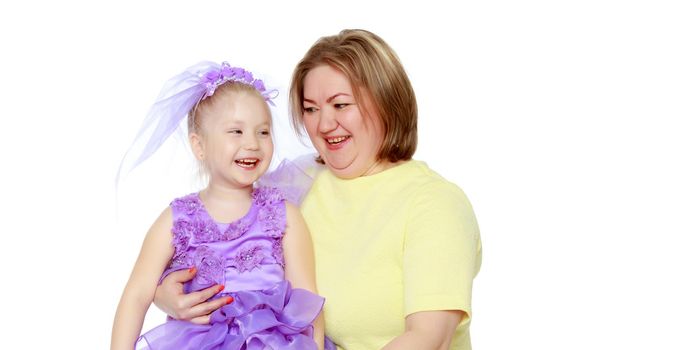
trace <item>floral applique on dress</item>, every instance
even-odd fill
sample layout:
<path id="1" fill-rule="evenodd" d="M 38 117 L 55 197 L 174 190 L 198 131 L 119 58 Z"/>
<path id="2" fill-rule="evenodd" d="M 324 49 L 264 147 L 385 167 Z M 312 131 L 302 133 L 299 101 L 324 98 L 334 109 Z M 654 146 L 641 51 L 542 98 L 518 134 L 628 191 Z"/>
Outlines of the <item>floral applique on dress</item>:
<path id="1" fill-rule="evenodd" d="M 198 325 L 188 322 L 171 320 L 142 335 L 137 344 L 137 348 L 162 349 L 316 349 L 312 336 L 312 323 L 321 310 L 324 299 L 308 290 L 293 289 L 284 277 L 284 262 L 282 244 L 286 223 L 286 212 L 284 196 L 276 187 L 263 187 L 253 190 L 251 207 L 245 216 L 231 223 L 218 223 L 209 215 L 197 193 L 176 199 L 170 205 L 173 215 L 172 240 L 175 250 L 173 258 L 162 277 L 176 270 L 197 267 L 196 276 L 184 286 L 185 292 L 197 291 L 220 283 L 226 287 L 220 295 L 231 295 L 235 301 L 211 314 L 209 325 Z"/>

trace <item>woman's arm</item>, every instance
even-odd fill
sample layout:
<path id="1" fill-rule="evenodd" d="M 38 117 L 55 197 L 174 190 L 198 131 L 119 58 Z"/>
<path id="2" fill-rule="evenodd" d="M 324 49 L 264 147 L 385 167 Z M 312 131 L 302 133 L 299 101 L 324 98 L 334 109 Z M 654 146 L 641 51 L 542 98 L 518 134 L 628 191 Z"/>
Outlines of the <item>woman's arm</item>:
<path id="1" fill-rule="evenodd" d="M 464 311 L 454 310 L 452 311 L 428 311 L 418 312 L 411 314 L 406 317 L 406 329 L 404 333 L 395 338 L 384 347 L 383 350 L 412 349 L 433 350 L 448 350 L 455 331 L 464 314 Z"/>
<path id="2" fill-rule="evenodd" d="M 197 270 L 192 268 L 173 272 L 166 276 L 161 283 L 156 289 L 153 301 L 158 308 L 174 319 L 189 321 L 196 324 L 208 324 L 210 315 L 214 311 L 225 305 L 229 304 L 233 301 L 232 297 L 228 296 L 216 299 L 206 303 L 205 301 L 221 291 L 221 286 L 217 285 L 198 291 L 187 294 L 184 293 L 183 287 L 183 283 L 189 281 L 194 278 Z"/>
<path id="3" fill-rule="evenodd" d="M 317 294 L 315 274 L 315 267 L 313 247 L 309 232 L 304 220 L 298 208 L 286 202 L 287 226 L 283 241 L 283 248 L 285 263 L 285 276 L 290 282 L 294 288 L 302 288 Z M 314 338 L 320 350 L 324 349 L 324 321 L 321 312 L 314 322 Z"/>
<path id="4" fill-rule="evenodd" d="M 480 241 L 478 228 L 472 208 L 466 197 L 458 187 L 448 182 L 439 181 L 422 186 L 410 205 L 408 222 L 403 247 L 403 289 L 405 317 L 405 332 L 394 338 L 384 349 L 411 349 L 448 350 L 460 323 L 471 316 L 471 303 L 472 283 L 480 263 Z"/>
<path id="5" fill-rule="evenodd" d="M 171 230 L 172 223 L 171 208 L 166 208 L 152 226 L 147 234 L 136 262 L 117 309 L 113 326 L 111 345 L 111 349 L 133 349 L 141 330 L 146 312 L 153 298 L 157 282 L 173 253 Z"/>

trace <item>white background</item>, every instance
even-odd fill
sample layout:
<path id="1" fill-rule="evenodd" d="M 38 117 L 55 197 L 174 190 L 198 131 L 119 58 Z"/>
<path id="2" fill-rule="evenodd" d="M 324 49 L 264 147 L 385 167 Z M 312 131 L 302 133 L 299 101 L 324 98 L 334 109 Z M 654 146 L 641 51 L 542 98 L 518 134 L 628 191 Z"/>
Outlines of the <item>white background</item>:
<path id="1" fill-rule="evenodd" d="M 114 178 L 120 160 L 164 81 L 198 60 L 226 61 L 266 74 L 268 84 L 282 90 L 278 103 L 278 146 L 282 155 L 293 156 L 304 152 L 290 134 L 286 118 L 286 91 L 293 66 L 318 37 L 337 33 L 342 28 L 366 28 L 380 35 L 397 51 L 413 82 L 420 108 L 420 142 L 416 157 L 464 189 L 475 207 L 484 245 L 484 262 L 474 287 L 473 343 L 475 349 L 676 349 L 677 307 L 678 168 L 676 164 L 678 101 L 678 13 L 672 1 L 493 1 L 453 2 L 446 8 L 425 1 L 373 4 L 369 1 L 303 2 L 280 1 L 160 2 L 4 2 L 0 7 L 0 100 L 2 115 L 0 194 L 3 201 L 0 310 L 5 323 L 0 348 L 106 349 L 110 330 L 117 302 L 148 226 L 171 199 L 194 188 L 189 155 L 180 143 L 169 143 L 156 156 L 125 178 L 116 192 Z M 162 315 L 152 306 L 145 327 L 161 323 Z"/>

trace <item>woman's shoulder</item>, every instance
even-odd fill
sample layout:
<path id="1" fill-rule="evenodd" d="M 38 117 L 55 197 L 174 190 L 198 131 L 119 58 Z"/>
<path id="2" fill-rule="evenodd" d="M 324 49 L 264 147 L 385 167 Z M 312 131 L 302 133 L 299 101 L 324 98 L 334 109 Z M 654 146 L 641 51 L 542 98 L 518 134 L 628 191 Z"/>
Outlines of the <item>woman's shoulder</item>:
<path id="1" fill-rule="evenodd" d="M 456 183 L 447 179 L 429 167 L 425 162 L 416 160 L 411 160 L 411 180 L 416 188 L 416 196 L 422 198 L 445 200 L 454 199 L 468 201 L 466 194 Z"/>
<path id="2" fill-rule="evenodd" d="M 418 164 L 421 177 L 421 181 L 413 194 L 410 209 L 411 217 L 415 220 L 424 221 L 435 224 L 434 226 L 453 228 L 451 227 L 464 228 L 461 232 L 470 237 L 479 238 L 479 231 L 473 207 L 465 192 L 455 183 L 448 180 L 438 173 L 432 170 L 423 161 Z M 442 229 L 440 232 L 449 232 Z"/>

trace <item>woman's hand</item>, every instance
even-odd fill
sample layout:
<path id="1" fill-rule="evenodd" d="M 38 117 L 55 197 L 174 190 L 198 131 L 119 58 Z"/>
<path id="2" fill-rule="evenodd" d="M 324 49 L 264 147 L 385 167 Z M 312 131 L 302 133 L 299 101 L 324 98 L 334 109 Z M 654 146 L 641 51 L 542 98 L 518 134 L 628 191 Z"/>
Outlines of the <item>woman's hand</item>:
<path id="1" fill-rule="evenodd" d="M 225 305 L 229 304 L 233 301 L 232 297 L 228 296 L 205 302 L 205 301 L 224 289 L 222 285 L 217 285 L 198 291 L 187 294 L 183 293 L 183 283 L 189 281 L 194 278 L 197 270 L 194 268 L 172 272 L 156 288 L 153 303 L 161 310 L 174 319 L 189 321 L 196 324 L 208 324 L 210 315 L 214 311 Z"/>

